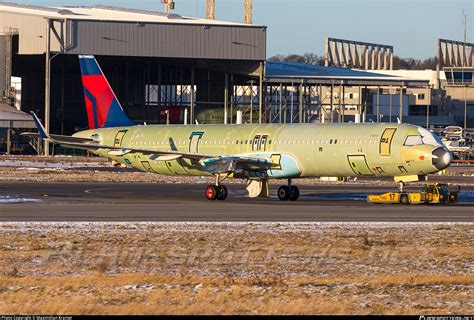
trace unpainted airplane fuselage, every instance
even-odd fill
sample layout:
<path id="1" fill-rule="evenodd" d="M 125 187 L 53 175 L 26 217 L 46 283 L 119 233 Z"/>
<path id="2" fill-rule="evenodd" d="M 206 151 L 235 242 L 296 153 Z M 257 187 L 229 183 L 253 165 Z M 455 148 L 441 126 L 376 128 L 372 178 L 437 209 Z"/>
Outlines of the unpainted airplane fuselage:
<path id="1" fill-rule="evenodd" d="M 127 148 L 163 151 L 175 151 L 206 154 L 218 156 L 227 155 L 241 155 L 270 158 L 277 165 L 268 170 L 243 170 L 234 172 L 231 176 L 236 178 L 257 179 L 284 179 L 329 176 L 339 176 L 398 177 L 430 174 L 443 169 L 449 165 L 451 158 L 447 156 L 443 145 L 424 143 L 416 145 L 406 145 L 407 136 L 420 136 L 419 127 L 407 124 L 302 124 L 282 125 L 272 124 L 250 125 L 157 125 L 105 128 L 77 132 L 74 137 L 93 138 L 102 144 L 122 147 L 122 152 L 112 151 L 108 149 L 98 149 L 94 153 L 132 167 L 145 171 L 168 175 L 206 176 L 211 174 L 199 161 L 183 158 L 156 160 L 148 154 L 137 152 L 128 152 Z"/>

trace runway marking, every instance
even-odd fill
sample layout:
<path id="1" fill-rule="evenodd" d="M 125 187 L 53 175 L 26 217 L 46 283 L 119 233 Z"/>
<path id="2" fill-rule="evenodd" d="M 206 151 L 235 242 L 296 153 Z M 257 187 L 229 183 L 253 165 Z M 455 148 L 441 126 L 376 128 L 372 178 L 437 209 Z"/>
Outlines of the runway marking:
<path id="1" fill-rule="evenodd" d="M 90 194 L 96 191 L 116 189 L 120 187 L 108 187 L 106 188 L 100 188 L 92 189 L 88 189 L 83 192 L 88 193 Z"/>

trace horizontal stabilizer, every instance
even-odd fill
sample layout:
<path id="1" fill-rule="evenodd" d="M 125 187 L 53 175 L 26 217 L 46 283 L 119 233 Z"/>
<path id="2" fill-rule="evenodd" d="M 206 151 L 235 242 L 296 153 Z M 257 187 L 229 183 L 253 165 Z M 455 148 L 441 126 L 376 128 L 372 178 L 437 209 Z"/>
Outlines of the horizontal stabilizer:
<path id="1" fill-rule="evenodd" d="M 48 136 L 55 140 L 67 141 L 69 142 L 78 143 L 95 142 L 95 140 L 94 139 L 86 138 L 74 137 L 70 136 L 58 135 L 51 134 Z M 42 134 L 37 133 L 25 132 L 20 134 L 20 135 L 25 136 L 32 138 L 39 138 L 43 139 L 41 135 Z"/>

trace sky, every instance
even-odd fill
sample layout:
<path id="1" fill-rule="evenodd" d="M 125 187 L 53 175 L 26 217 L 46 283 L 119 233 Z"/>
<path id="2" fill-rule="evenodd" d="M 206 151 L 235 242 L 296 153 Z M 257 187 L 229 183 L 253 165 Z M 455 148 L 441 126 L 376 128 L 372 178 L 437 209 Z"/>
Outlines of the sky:
<path id="1" fill-rule="evenodd" d="M 473 42 L 474 30 L 473 26 L 474 0 L 253 0 L 253 24 L 267 26 L 267 57 L 279 54 L 300 54 L 311 52 L 320 55 L 324 55 L 324 38 L 329 37 L 393 45 L 395 55 L 420 59 L 436 56 L 436 43 L 438 38 L 463 41 L 464 27 L 462 21 L 462 10 L 467 14 L 467 42 Z M 17 0 L 12 2 L 37 5 L 61 6 L 93 5 L 97 4 L 119 6 L 150 10 L 164 11 L 160 0 L 137 0 L 131 1 L 115 0 Z M 216 20 L 243 22 L 243 0 L 215 0 Z M 174 0 L 177 5 L 174 12 L 185 16 L 205 17 L 206 7 L 206 0 Z"/>

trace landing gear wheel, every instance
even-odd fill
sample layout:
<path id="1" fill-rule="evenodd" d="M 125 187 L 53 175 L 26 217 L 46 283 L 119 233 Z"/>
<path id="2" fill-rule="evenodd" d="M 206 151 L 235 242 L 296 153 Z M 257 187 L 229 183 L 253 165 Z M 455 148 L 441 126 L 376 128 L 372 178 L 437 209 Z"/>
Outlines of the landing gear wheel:
<path id="1" fill-rule="evenodd" d="M 289 199 L 290 195 L 290 187 L 286 186 L 280 186 L 278 190 L 278 198 L 283 201 L 285 201 Z"/>
<path id="2" fill-rule="evenodd" d="M 289 189 L 289 198 L 287 198 L 291 201 L 294 201 L 298 199 L 300 194 L 299 189 L 298 187 L 294 186 L 290 186 Z"/>
<path id="3" fill-rule="evenodd" d="M 217 197 L 217 200 L 225 200 L 227 198 L 228 192 L 227 188 L 223 185 L 217 186 L 218 192 L 216 199 Z"/>
<path id="4" fill-rule="evenodd" d="M 210 185 L 206 188 L 205 195 L 208 200 L 216 200 L 217 197 L 220 192 L 218 191 L 220 191 L 218 187 L 213 185 Z"/>
<path id="5" fill-rule="evenodd" d="M 400 203 L 403 205 L 408 205 L 409 203 L 408 195 L 406 194 L 402 194 L 400 197 Z"/>

